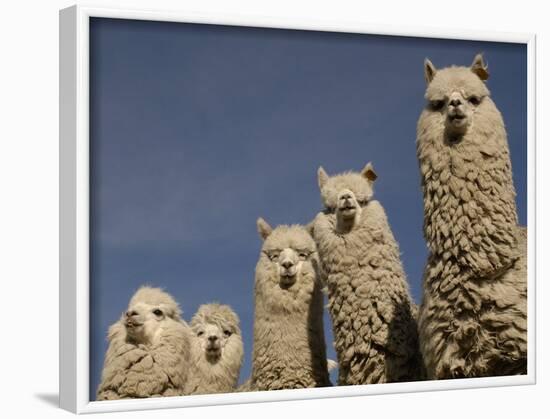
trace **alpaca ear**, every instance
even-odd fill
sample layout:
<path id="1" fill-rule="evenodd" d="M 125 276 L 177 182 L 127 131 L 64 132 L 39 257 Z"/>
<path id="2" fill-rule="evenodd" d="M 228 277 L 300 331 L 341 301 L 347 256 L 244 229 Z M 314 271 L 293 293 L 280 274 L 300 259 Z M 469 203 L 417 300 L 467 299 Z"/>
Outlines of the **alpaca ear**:
<path id="1" fill-rule="evenodd" d="M 369 162 L 363 169 L 360 174 L 367 179 L 372 183 L 376 180 L 378 176 L 374 170 L 373 166 L 371 162 Z"/>
<path id="2" fill-rule="evenodd" d="M 437 71 L 435 67 L 432 63 L 427 57 L 424 61 L 424 76 L 427 84 L 429 84 L 433 79 L 434 78 Z"/>
<path id="3" fill-rule="evenodd" d="M 489 77 L 488 66 L 484 61 L 483 57 L 481 53 L 480 53 L 475 56 L 475 57 L 473 62 L 471 66 L 471 71 L 477 75 L 480 79 L 484 81 L 488 79 Z"/>
<path id="4" fill-rule="evenodd" d="M 272 227 L 262 218 L 260 216 L 257 221 L 257 226 L 258 232 L 263 241 L 264 240 L 270 235 L 272 231 Z"/>
<path id="5" fill-rule="evenodd" d="M 304 227 L 309 234 L 313 237 L 314 229 L 314 221 L 311 221 L 311 222 L 305 225 Z"/>
<path id="6" fill-rule="evenodd" d="M 318 184 L 320 189 L 324 188 L 323 187 L 326 183 L 329 177 L 328 175 L 322 167 L 319 167 L 318 172 Z"/>

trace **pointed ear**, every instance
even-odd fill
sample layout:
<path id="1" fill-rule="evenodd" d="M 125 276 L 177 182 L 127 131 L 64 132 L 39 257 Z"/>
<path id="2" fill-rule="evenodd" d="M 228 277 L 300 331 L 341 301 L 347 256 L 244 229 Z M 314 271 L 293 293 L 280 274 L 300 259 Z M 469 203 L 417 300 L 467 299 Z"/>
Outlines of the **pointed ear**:
<path id="1" fill-rule="evenodd" d="M 326 183 L 329 177 L 328 175 L 322 167 L 319 167 L 318 172 L 318 184 L 320 189 L 324 188 L 323 187 Z"/>
<path id="2" fill-rule="evenodd" d="M 262 218 L 260 216 L 257 221 L 257 226 L 258 232 L 263 241 L 264 240 L 270 235 L 272 231 L 272 227 Z"/>
<path id="3" fill-rule="evenodd" d="M 489 77 L 488 66 L 484 61 L 483 57 L 481 53 L 480 53 L 475 56 L 475 57 L 473 62 L 471 66 L 471 71 L 477 75 L 480 79 L 484 81 L 488 79 Z"/>
<path id="4" fill-rule="evenodd" d="M 314 221 L 311 221 L 311 222 L 305 225 L 304 227 L 313 238 L 314 228 Z"/>
<path id="5" fill-rule="evenodd" d="M 437 71 L 435 67 L 432 63 L 427 57 L 424 61 L 424 76 L 427 84 L 429 84 L 433 79 L 434 78 Z"/>
<path id="6" fill-rule="evenodd" d="M 369 162 L 363 169 L 360 174 L 367 179 L 372 183 L 376 180 L 378 176 L 374 170 L 373 166 L 371 162 Z"/>

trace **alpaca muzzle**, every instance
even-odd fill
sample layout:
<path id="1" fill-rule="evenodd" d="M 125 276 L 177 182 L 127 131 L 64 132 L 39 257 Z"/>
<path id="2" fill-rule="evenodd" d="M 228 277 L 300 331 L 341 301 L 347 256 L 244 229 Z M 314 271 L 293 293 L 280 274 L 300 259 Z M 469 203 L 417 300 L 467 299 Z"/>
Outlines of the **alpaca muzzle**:
<path id="1" fill-rule="evenodd" d="M 288 258 L 280 262 L 280 272 L 281 281 L 288 285 L 295 282 L 297 271 L 297 265 L 291 260 Z"/>
<path id="2" fill-rule="evenodd" d="M 297 279 L 297 270 L 295 266 L 289 269 L 281 269 L 280 276 L 280 284 L 282 288 L 288 288 L 295 284 Z"/>
<path id="3" fill-rule="evenodd" d="M 219 341 L 217 342 L 209 342 L 206 349 L 208 353 L 209 352 L 216 352 L 220 350 L 221 348 Z"/>
<path id="4" fill-rule="evenodd" d="M 125 326 L 130 329 L 134 329 L 144 325 L 140 322 L 133 318 L 127 318 L 125 321 Z"/>
<path id="5" fill-rule="evenodd" d="M 127 328 L 134 328 L 144 325 L 142 324 L 144 323 L 139 320 L 139 313 L 134 310 L 130 310 L 125 313 L 124 323 Z"/>
<path id="6" fill-rule="evenodd" d="M 339 213 L 345 218 L 351 218 L 355 217 L 356 214 L 358 209 L 356 204 L 351 200 L 345 200 L 338 208 L 338 213 Z"/>
<path id="7" fill-rule="evenodd" d="M 466 116 L 462 109 L 458 108 L 455 108 L 450 110 L 447 117 L 451 124 L 457 126 L 463 124 L 466 119 Z"/>
<path id="8" fill-rule="evenodd" d="M 349 190 L 346 189 L 341 191 L 338 197 L 338 203 L 337 212 L 341 214 L 343 217 L 348 218 L 354 217 L 357 212 L 358 204 L 353 193 Z"/>
<path id="9" fill-rule="evenodd" d="M 212 337 L 211 335 L 208 339 L 208 341 L 207 345 L 205 349 L 206 356 L 210 361 L 214 361 L 220 358 L 221 356 L 221 352 L 222 350 L 220 341 L 216 336 L 215 338 L 217 339 L 211 339 Z"/>
<path id="10" fill-rule="evenodd" d="M 454 130 L 462 130 L 466 128 L 469 121 L 467 116 L 466 103 L 462 93 L 458 92 L 452 92 L 448 105 L 447 112 L 447 126 Z"/>

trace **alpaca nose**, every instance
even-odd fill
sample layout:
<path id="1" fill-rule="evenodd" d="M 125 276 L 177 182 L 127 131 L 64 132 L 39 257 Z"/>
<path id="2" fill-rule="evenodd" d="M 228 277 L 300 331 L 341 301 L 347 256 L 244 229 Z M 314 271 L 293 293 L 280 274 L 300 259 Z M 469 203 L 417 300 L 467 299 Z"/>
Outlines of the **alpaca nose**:
<path id="1" fill-rule="evenodd" d="M 287 269 L 291 268 L 294 264 L 291 260 L 285 260 L 280 264 L 286 269 Z"/>
<path id="2" fill-rule="evenodd" d="M 124 314 L 126 314 L 126 317 L 130 317 L 138 315 L 137 314 L 137 312 L 133 310 L 132 311 L 128 311 Z"/>
<path id="3" fill-rule="evenodd" d="M 214 335 L 213 336 L 209 336 L 208 339 L 210 342 L 214 342 L 218 340 L 218 337 Z"/>
<path id="4" fill-rule="evenodd" d="M 345 193 L 341 195 L 340 198 L 344 200 L 348 200 L 351 199 L 351 194 L 347 193 Z"/>
<path id="5" fill-rule="evenodd" d="M 462 103 L 460 99 L 456 98 L 454 99 L 453 99 L 449 102 L 451 106 L 452 106 L 456 107 L 461 105 L 461 103 Z"/>

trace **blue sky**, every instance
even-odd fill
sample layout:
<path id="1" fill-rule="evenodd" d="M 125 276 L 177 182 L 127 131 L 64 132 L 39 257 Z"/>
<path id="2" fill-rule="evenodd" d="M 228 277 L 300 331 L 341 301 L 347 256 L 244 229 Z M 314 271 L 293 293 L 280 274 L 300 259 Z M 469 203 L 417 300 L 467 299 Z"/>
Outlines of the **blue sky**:
<path id="1" fill-rule="evenodd" d="M 378 174 L 374 195 L 384 206 L 398 243 L 414 299 L 420 303 L 422 273 L 427 253 L 422 233 L 422 199 L 415 147 L 416 122 L 424 104 L 423 59 L 428 56 L 437 68 L 452 64 L 469 65 L 477 52 L 484 52 L 491 75 L 488 85 L 506 123 L 510 144 L 520 223 L 526 224 L 527 163 L 526 46 L 514 44 L 397 37 L 93 18 L 90 27 L 91 282 L 90 391 L 93 400 L 100 377 L 108 327 L 119 318 L 133 292 L 143 283 L 163 287 L 178 300 L 188 321 L 201 303 L 217 301 L 231 305 L 240 316 L 246 353 L 240 380 L 248 378 L 251 366 L 254 268 L 262 245 L 256 231 L 256 219 L 262 215 L 270 224 L 308 223 L 321 208 L 316 173 L 320 164 L 331 174 L 347 170 L 359 170 L 371 160 Z M 329 315 L 324 316 L 329 357 L 335 359 Z"/>

